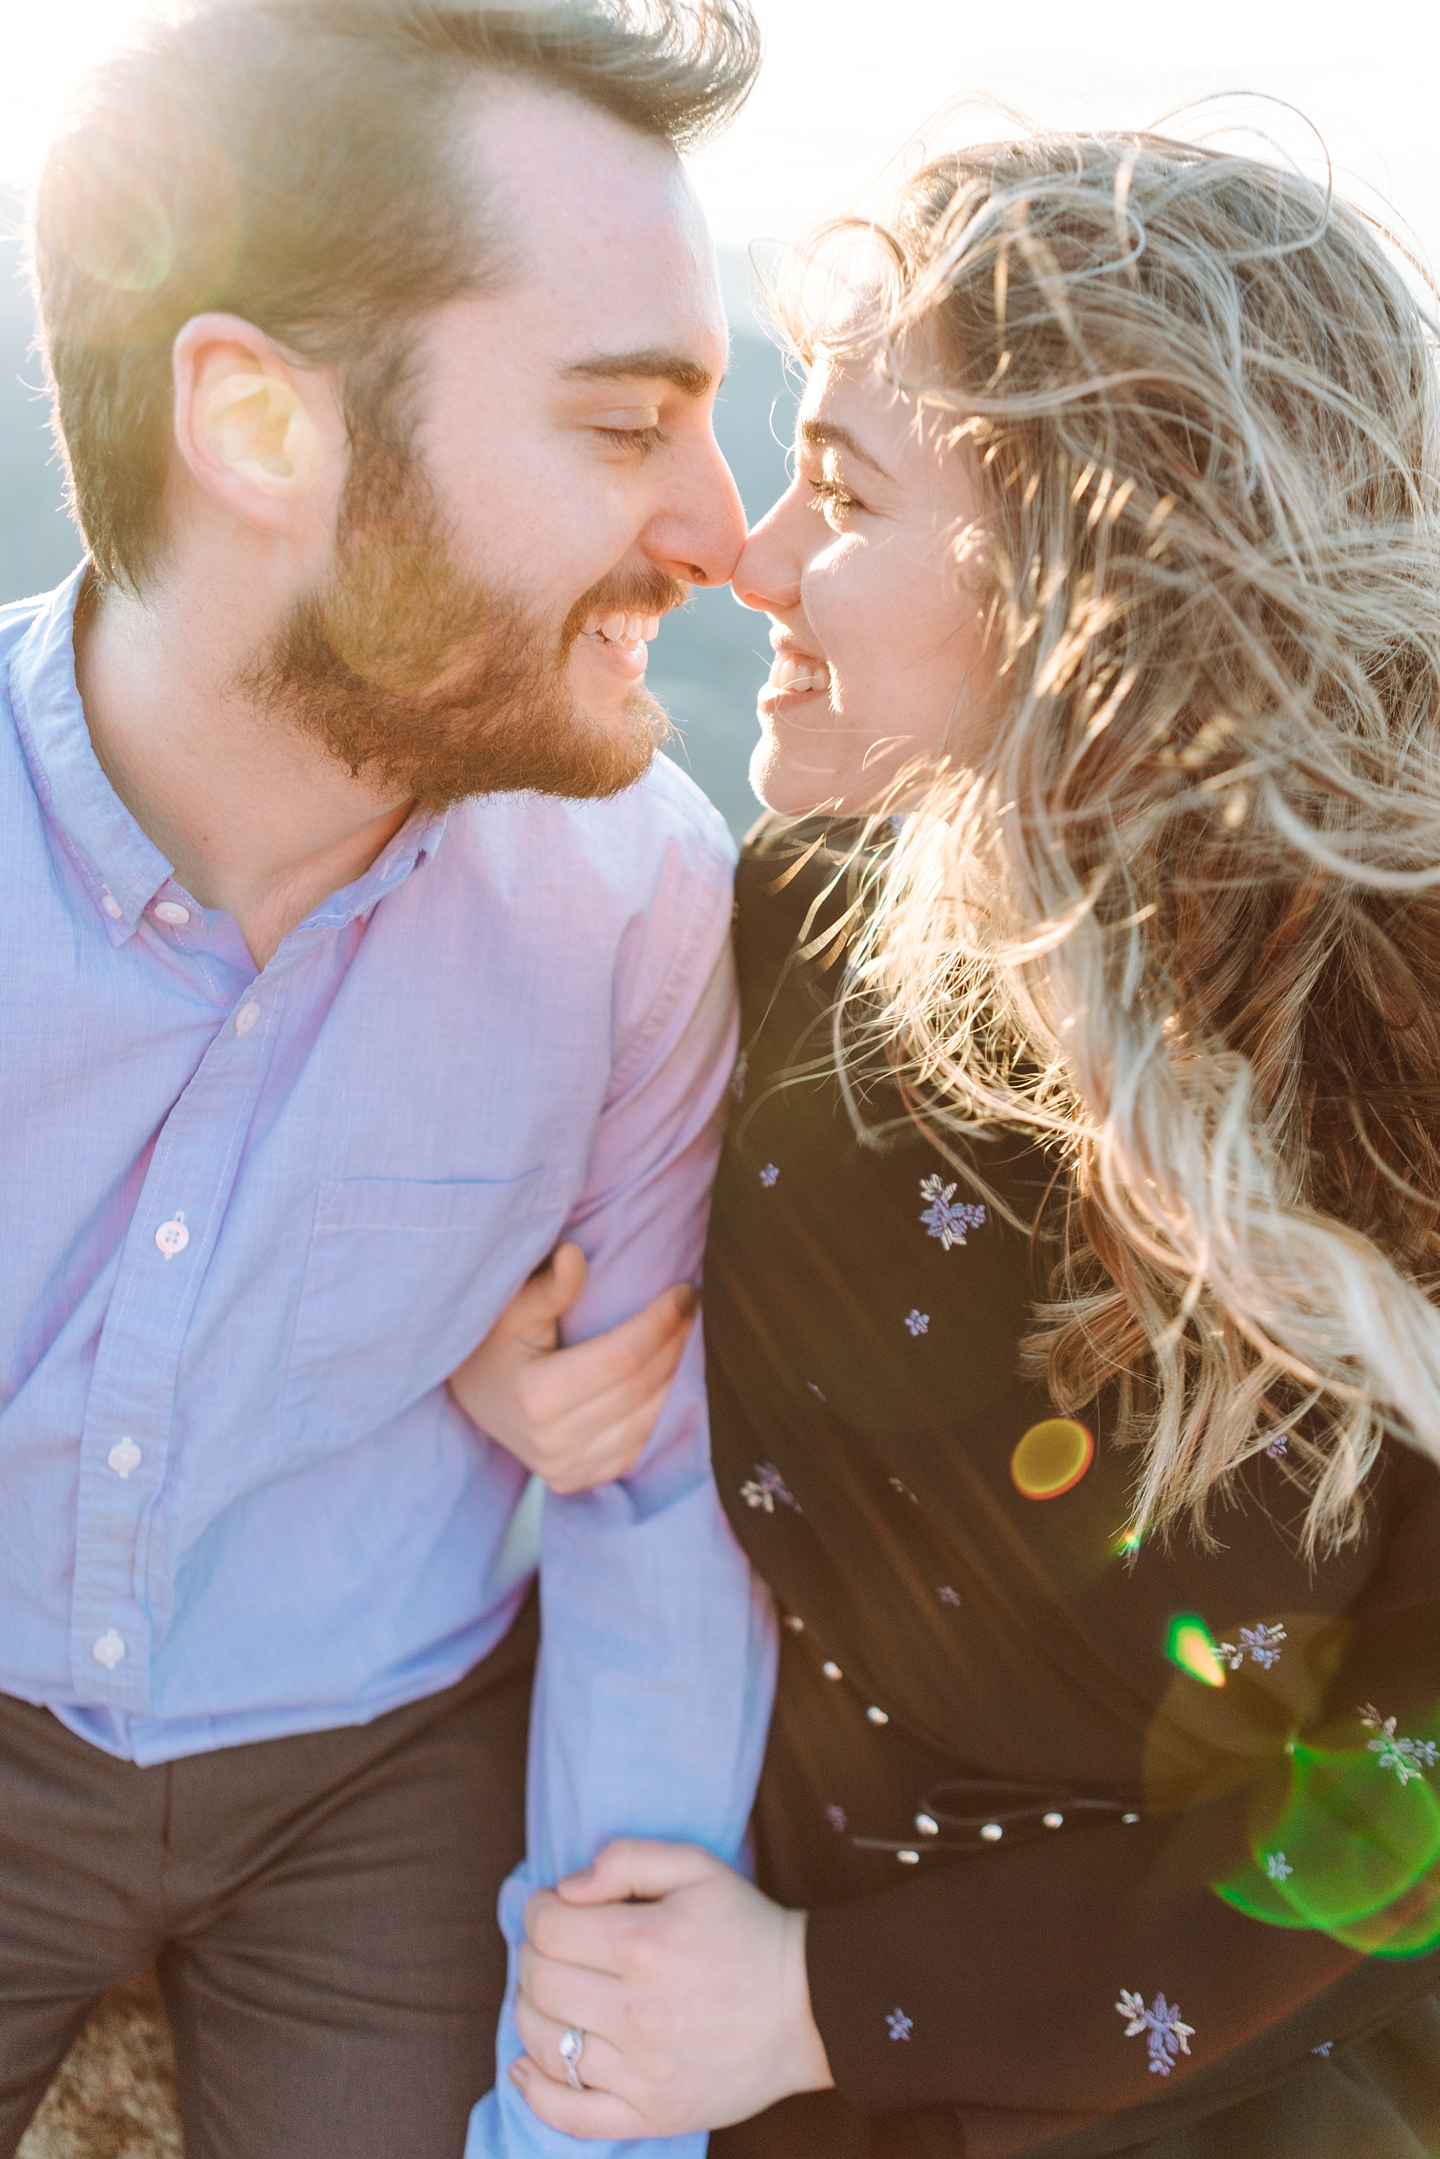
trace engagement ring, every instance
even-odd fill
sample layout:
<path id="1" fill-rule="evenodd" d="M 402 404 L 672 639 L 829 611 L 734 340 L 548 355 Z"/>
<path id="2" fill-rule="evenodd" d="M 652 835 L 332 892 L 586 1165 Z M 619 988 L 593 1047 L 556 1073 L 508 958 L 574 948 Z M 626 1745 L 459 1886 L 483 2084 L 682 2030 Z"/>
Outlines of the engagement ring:
<path id="1" fill-rule="evenodd" d="M 558 2051 L 564 2063 L 568 2081 L 572 2089 L 579 2091 L 585 2089 L 579 2074 L 579 2063 L 583 2054 L 585 2041 L 583 2030 L 572 2026 L 563 2032 L 558 2042 Z"/>

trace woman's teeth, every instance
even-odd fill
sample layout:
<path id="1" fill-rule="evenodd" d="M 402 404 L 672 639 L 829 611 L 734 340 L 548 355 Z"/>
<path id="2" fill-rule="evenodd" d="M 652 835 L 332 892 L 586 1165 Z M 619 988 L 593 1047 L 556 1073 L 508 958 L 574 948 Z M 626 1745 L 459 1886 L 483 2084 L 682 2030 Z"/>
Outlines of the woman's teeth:
<path id="1" fill-rule="evenodd" d="M 653 640 L 658 634 L 660 616 L 612 611 L 604 614 L 590 614 L 585 623 L 581 634 L 612 643 L 632 645 Z"/>
<path id="2" fill-rule="evenodd" d="M 772 689 L 797 692 L 829 690 L 830 676 L 828 667 L 824 662 L 808 657 L 777 657 L 771 668 L 767 686 Z"/>

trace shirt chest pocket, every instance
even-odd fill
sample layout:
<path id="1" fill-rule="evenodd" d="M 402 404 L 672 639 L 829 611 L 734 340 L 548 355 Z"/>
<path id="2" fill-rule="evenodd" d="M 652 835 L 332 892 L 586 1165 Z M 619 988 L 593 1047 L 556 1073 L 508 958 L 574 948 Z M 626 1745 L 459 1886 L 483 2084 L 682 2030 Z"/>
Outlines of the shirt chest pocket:
<path id="1" fill-rule="evenodd" d="M 389 1179 L 348 1180 L 320 1185 L 286 1376 L 284 1422 L 288 1447 L 304 1453 L 379 1430 L 443 1380 L 481 1339 L 509 1298 L 551 1248 L 562 1226 L 574 1180 L 564 1169 L 545 1168 L 507 1179 L 435 1182 Z"/>

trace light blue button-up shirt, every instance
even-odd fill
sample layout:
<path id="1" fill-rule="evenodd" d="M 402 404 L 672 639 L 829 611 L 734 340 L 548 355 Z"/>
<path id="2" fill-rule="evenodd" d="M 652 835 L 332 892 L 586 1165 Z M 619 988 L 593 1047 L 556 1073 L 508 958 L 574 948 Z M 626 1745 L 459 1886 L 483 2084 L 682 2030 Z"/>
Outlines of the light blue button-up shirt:
<path id="1" fill-rule="evenodd" d="M 579 1240 L 592 1268 L 569 1338 L 604 1329 L 698 1267 L 720 1101 L 733 1052 L 729 837 L 703 796 L 667 762 L 607 804 L 500 795 L 408 821 L 364 877 L 322 902 L 258 972 L 231 917 L 199 906 L 111 789 L 93 754 L 75 682 L 71 625 L 79 575 L 50 597 L 0 610 L 0 1131 L 4 1293 L 0 1305 L 0 1685 L 108 1751 L 147 1764 L 214 1747 L 364 1721 L 458 1681 L 508 1630 L 540 1554 L 545 1635 L 530 1796 L 532 1880 L 583 1862 L 617 1828 L 698 1838 L 729 1858 L 740 1850 L 768 1708 L 772 1638 L 711 1486 L 698 1340 L 643 1461 L 623 1484 L 541 1506 L 520 1465 L 453 1406 L 442 1383 L 562 1234 Z"/>

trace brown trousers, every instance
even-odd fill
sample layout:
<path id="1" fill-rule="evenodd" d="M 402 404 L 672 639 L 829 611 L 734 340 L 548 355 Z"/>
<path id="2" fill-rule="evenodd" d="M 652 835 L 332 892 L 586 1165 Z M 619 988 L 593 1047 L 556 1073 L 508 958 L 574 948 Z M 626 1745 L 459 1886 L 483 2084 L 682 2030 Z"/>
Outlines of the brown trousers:
<path id="1" fill-rule="evenodd" d="M 494 1915 L 499 1885 L 523 1854 L 524 1758 L 536 1625 L 533 1596 L 504 1643 L 456 1687 L 361 1726 L 240 1746 L 146 1768 L 112 1758 L 72 1735 L 49 1713 L 0 1695 L 0 2159 L 8 2159 L 94 2001 L 155 1960 L 175 2041 L 186 2159 L 461 2159 L 469 2110 L 493 2081 L 494 2033 L 505 1980 L 505 1949 Z"/>

